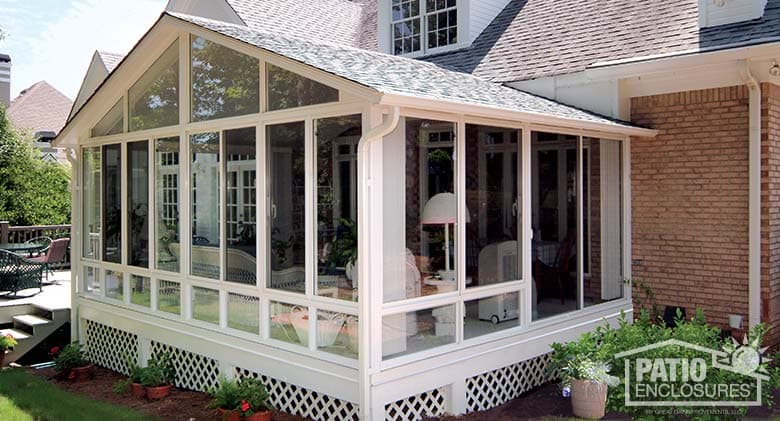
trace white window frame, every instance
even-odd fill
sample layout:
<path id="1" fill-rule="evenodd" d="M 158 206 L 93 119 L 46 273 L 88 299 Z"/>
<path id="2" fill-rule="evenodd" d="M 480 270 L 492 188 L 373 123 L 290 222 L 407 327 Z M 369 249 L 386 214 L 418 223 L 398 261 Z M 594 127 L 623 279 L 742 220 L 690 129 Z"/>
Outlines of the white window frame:
<path id="1" fill-rule="evenodd" d="M 467 31 L 465 27 L 463 15 L 464 11 L 468 6 L 463 0 L 456 0 L 455 6 L 447 7 L 446 8 L 432 11 L 427 10 L 427 0 L 419 0 L 417 15 L 396 20 L 393 17 L 393 6 L 392 1 L 388 2 L 389 17 L 390 25 L 389 23 L 390 54 L 409 57 L 418 57 L 450 50 L 462 45 Z M 454 9 L 457 14 L 456 34 L 457 41 L 453 43 L 449 43 L 445 45 L 438 45 L 435 47 L 429 47 L 429 31 L 428 18 L 443 13 L 448 13 Z M 395 25 L 408 22 L 419 19 L 420 36 L 420 49 L 415 51 L 395 53 Z"/>

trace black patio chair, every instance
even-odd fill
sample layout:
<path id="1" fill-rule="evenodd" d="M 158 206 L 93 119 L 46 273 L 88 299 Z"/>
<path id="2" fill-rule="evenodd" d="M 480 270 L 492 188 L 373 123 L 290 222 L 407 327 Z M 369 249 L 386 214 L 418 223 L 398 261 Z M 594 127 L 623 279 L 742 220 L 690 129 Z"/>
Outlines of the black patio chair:
<path id="1" fill-rule="evenodd" d="M 30 260 L 11 252 L 0 250 L 0 291 L 12 292 L 14 296 L 18 291 L 31 288 L 39 288 L 40 293 L 42 290 L 43 274 L 47 265 Z"/>

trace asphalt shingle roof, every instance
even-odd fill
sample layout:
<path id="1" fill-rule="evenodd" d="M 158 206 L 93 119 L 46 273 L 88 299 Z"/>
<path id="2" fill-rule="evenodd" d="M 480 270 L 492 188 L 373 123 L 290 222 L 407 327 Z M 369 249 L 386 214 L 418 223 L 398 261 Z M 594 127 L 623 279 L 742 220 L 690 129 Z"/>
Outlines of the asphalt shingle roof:
<path id="1" fill-rule="evenodd" d="M 108 73 L 111 73 L 122 60 L 124 57 L 124 55 L 102 51 L 96 51 L 105 65 Z"/>
<path id="2" fill-rule="evenodd" d="M 64 126 L 73 102 L 58 90 L 44 81 L 40 81 L 21 92 L 19 96 L 12 101 L 7 111 L 9 120 L 14 127 L 21 130 L 28 130 L 33 133 L 41 131 L 50 131 L 58 133 Z"/>
<path id="3" fill-rule="evenodd" d="M 169 15 L 276 54 L 283 56 L 384 93 L 464 103 L 498 108 L 502 109 L 612 125 L 625 125 L 611 119 L 481 79 L 469 74 L 449 70 L 432 63 L 370 51 L 333 43 L 316 42 L 270 32 L 264 32 L 246 27 L 183 14 L 169 13 Z"/>
<path id="4" fill-rule="evenodd" d="M 429 56 L 426 60 L 500 82 L 508 82 L 578 72 L 597 62 L 620 60 L 701 49 L 712 49 L 737 44 L 759 43 L 768 38 L 780 36 L 780 0 L 769 0 L 762 19 L 703 29 L 698 28 L 698 0 L 512 0 L 509 4 L 475 41 L 470 48 L 446 54 Z"/>

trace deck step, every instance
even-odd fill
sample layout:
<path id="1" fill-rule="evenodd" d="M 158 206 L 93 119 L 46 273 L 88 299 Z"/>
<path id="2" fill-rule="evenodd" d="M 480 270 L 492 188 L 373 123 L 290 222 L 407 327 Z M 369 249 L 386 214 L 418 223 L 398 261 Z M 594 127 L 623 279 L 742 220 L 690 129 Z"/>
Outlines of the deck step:
<path id="1" fill-rule="evenodd" d="M 1 330 L 0 331 L 0 335 L 1 335 L 5 336 L 10 334 L 12 336 L 18 341 L 30 338 L 30 335 L 25 332 L 19 330 L 13 329 L 3 329 Z"/>
<path id="2" fill-rule="evenodd" d="M 17 322 L 29 326 L 33 327 L 39 325 L 49 324 L 52 323 L 52 320 L 33 315 L 28 314 L 24 315 L 15 316 L 12 318 L 14 322 Z"/>

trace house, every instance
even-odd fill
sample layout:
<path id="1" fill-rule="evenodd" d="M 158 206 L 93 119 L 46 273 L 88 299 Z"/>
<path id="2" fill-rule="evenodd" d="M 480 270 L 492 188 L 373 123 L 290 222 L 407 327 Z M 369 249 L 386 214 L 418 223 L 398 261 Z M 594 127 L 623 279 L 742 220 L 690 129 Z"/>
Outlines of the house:
<path id="1" fill-rule="evenodd" d="M 50 161 L 67 161 L 61 149 L 51 147 L 51 142 L 65 125 L 72 102 L 69 98 L 45 81 L 40 81 L 21 91 L 19 95 L 11 103 L 7 110 L 7 114 L 12 126 L 18 130 L 28 131 L 35 139 L 35 146 L 40 150 L 42 159 Z"/>
<path id="2" fill-rule="evenodd" d="M 741 329 L 762 321 L 776 326 L 780 308 L 777 206 L 778 73 L 780 2 L 685 0 L 661 2 L 545 0 L 227 1 L 172 0 L 158 21 L 107 77 L 82 91 L 91 92 L 58 137 L 56 144 L 74 151 L 73 333 L 98 364 L 126 372 L 126 354 L 143 363 L 152 354 L 170 350 L 178 363 L 178 386 L 203 390 L 215 384 L 218 375 L 260 377 L 269 386 L 276 408 L 316 419 L 409 419 L 492 408 L 548 380 L 549 343 L 569 339 L 633 311 L 631 279 L 650 285 L 661 305 L 703 308 L 714 322 L 726 327 L 729 314 L 745 316 Z"/>

